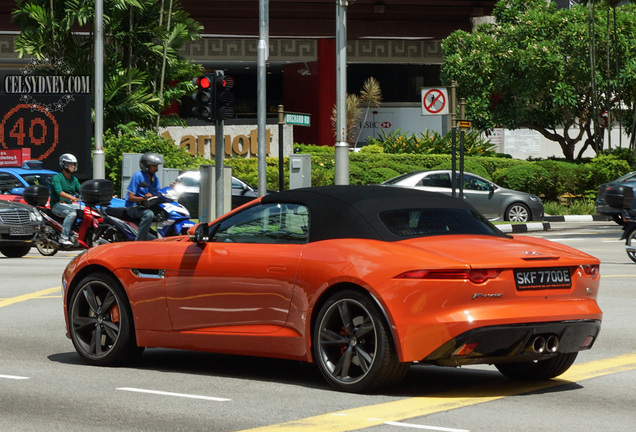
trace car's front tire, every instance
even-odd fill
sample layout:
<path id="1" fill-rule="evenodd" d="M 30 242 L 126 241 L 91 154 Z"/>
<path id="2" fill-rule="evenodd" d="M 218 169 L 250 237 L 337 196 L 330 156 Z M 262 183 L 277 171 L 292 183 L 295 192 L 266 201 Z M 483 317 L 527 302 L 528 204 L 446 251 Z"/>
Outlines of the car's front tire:
<path id="1" fill-rule="evenodd" d="M 402 380 L 409 367 L 409 363 L 400 363 L 391 338 L 388 326 L 380 309 L 368 294 L 348 289 L 332 295 L 320 309 L 313 332 L 313 343 L 315 360 L 322 374 L 331 385 L 339 390 L 350 392 L 366 392 L 383 387 L 387 387 Z"/>
<path id="2" fill-rule="evenodd" d="M 505 220 L 512 222 L 527 222 L 531 220 L 531 214 L 529 208 L 525 205 L 521 203 L 514 203 L 508 207 L 505 213 Z"/>
<path id="3" fill-rule="evenodd" d="M 30 251 L 31 247 L 30 244 L 26 246 L 5 246 L 0 248 L 0 252 L 4 255 L 9 258 L 17 258 L 21 257 L 25 255 Z"/>
<path id="4" fill-rule="evenodd" d="M 102 273 L 97 273 L 86 277 L 80 281 L 69 302 L 69 325 L 71 339 L 79 355 L 86 363 L 101 366 L 112 366 L 125 363 L 137 357 L 143 349 L 136 346 L 132 311 L 123 288 L 113 276 Z"/>
<path id="5" fill-rule="evenodd" d="M 495 364 L 496 368 L 504 375 L 512 379 L 537 381 L 550 379 L 560 375 L 569 369 L 574 362 L 578 353 L 562 353 L 548 359 L 542 360 L 513 363 L 505 363 Z"/>

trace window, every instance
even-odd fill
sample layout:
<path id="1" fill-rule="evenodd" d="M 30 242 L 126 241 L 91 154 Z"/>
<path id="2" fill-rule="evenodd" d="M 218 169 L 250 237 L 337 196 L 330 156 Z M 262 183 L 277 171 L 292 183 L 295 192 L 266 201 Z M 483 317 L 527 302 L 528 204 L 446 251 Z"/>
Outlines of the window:
<path id="1" fill-rule="evenodd" d="M 437 187 L 444 188 L 451 188 L 450 174 L 446 173 L 438 173 L 436 174 L 430 174 L 422 178 L 422 179 L 418 185 L 419 186 Z"/>
<path id="2" fill-rule="evenodd" d="M 502 235 L 499 231 L 478 213 L 463 209 L 436 209 L 403 209 L 380 212 L 380 219 L 393 234 L 406 237 L 418 237 L 438 235 L 464 234 L 483 235 Z"/>
<path id="3" fill-rule="evenodd" d="M 490 184 L 478 178 L 468 175 L 464 175 L 464 183 L 463 187 L 467 190 L 486 191 L 490 190 Z"/>
<path id="4" fill-rule="evenodd" d="M 278 203 L 279 204 L 262 204 L 251 207 L 223 221 L 214 233 L 212 241 L 221 242 L 287 244 L 302 244 L 308 241 L 308 227 L 309 213 L 307 208 L 303 205 Z"/>
<path id="5" fill-rule="evenodd" d="M 13 188 L 24 187 L 20 181 L 12 175 L 8 173 L 0 173 L 0 194 L 11 194 L 11 191 Z"/>

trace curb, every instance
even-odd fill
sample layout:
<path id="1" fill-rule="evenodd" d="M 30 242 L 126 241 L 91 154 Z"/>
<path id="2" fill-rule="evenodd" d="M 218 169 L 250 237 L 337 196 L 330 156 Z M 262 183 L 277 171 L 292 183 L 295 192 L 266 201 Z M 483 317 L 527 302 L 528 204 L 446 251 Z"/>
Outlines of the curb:
<path id="1" fill-rule="evenodd" d="M 505 233 L 523 233 L 533 231 L 546 231 L 550 229 L 550 222 L 529 222 L 531 223 L 519 224 L 497 224 L 496 227 L 501 231 Z"/>
<path id="2" fill-rule="evenodd" d="M 563 216 L 544 216 L 543 220 L 549 222 L 582 222 L 605 221 L 609 221 L 613 219 L 609 216 L 605 215 L 567 215 Z"/>
<path id="3" fill-rule="evenodd" d="M 611 221 L 612 217 L 605 215 L 565 215 L 563 216 L 544 216 L 543 221 L 545 222 L 531 222 L 523 224 L 496 224 L 496 227 L 504 233 L 524 233 L 534 231 L 547 231 L 551 229 L 550 222 L 584 222 L 607 221 Z"/>

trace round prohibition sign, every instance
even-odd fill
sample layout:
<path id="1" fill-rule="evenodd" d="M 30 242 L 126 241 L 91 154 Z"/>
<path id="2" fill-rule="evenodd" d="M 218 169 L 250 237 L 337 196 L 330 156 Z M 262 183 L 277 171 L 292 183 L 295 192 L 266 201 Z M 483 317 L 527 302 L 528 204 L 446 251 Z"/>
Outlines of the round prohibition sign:
<path id="1" fill-rule="evenodd" d="M 425 95 L 423 99 L 423 105 L 425 110 L 430 113 L 435 114 L 441 112 L 445 108 L 446 104 L 446 100 L 445 96 L 443 92 L 437 89 L 430 89 Z"/>

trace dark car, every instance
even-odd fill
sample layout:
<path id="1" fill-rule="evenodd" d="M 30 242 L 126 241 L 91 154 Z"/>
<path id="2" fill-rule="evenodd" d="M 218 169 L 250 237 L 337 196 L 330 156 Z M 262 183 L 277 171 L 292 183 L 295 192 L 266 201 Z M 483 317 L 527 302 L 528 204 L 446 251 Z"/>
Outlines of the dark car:
<path id="1" fill-rule="evenodd" d="M 179 175 L 173 188 L 180 194 L 179 203 L 186 207 L 193 217 L 198 218 L 200 181 L 200 171 L 188 171 Z M 258 197 L 258 193 L 257 189 L 236 177 L 232 177 L 232 190 L 231 205 L 233 209 L 253 200 Z"/>
<path id="2" fill-rule="evenodd" d="M 33 207 L 20 203 L 0 200 L 0 252 L 7 257 L 13 258 L 23 256 L 27 254 L 32 246 L 35 246 L 42 228 L 42 218 L 39 212 Z"/>
<path id="3" fill-rule="evenodd" d="M 623 185 L 631 187 L 633 190 L 636 186 L 636 170 L 620 177 L 609 183 L 600 185 L 598 191 L 595 201 L 595 209 L 597 213 L 610 216 L 613 218 L 615 222 L 622 225 L 624 222 L 619 209 L 613 208 L 606 204 L 604 197 L 607 190 L 613 186 L 618 185 Z M 631 206 L 632 211 L 636 210 L 636 202 Z"/>
<path id="4" fill-rule="evenodd" d="M 492 220 L 502 219 L 513 222 L 524 222 L 541 220 L 545 214 L 541 198 L 528 193 L 504 188 L 472 173 L 464 172 L 463 177 L 463 190 L 464 198 L 486 217 Z M 434 192 L 438 192 L 448 195 L 452 195 L 451 182 L 451 170 L 431 170 L 414 172 L 395 177 L 382 183 L 384 185 L 399 186 Z M 459 179 L 459 172 L 456 177 Z"/>

